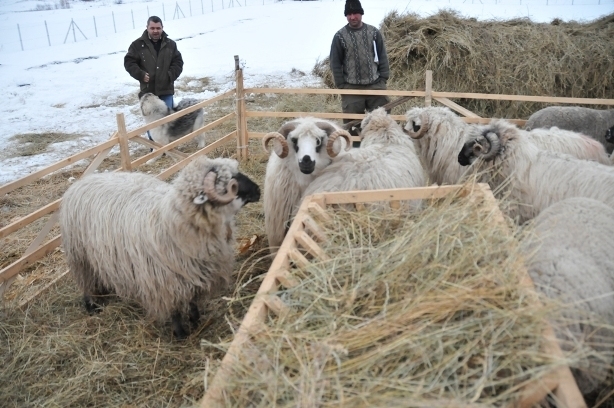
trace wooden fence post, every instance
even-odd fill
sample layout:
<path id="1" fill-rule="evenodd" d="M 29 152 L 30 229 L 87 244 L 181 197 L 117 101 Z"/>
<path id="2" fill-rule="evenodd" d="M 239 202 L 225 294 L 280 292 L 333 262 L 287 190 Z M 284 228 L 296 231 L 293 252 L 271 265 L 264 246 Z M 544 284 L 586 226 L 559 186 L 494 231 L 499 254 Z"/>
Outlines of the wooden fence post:
<path id="1" fill-rule="evenodd" d="M 425 98 L 425 106 L 427 107 L 431 106 L 432 100 L 432 71 L 427 69 L 426 73 L 426 77 Z"/>
<path id="2" fill-rule="evenodd" d="M 245 96 L 243 80 L 243 72 L 239 65 L 239 55 L 234 55 L 235 62 L 236 84 L 236 102 L 237 116 L 236 120 L 237 138 L 237 159 L 248 159 L 248 143 L 247 124 L 246 111 Z"/>
<path id="3" fill-rule="evenodd" d="M 118 137 L 119 141 L 121 162 L 122 168 L 126 171 L 132 171 L 128 142 L 126 125 L 125 124 L 125 119 L 123 113 L 118 113 L 116 117 L 117 121 L 118 129 Z"/>

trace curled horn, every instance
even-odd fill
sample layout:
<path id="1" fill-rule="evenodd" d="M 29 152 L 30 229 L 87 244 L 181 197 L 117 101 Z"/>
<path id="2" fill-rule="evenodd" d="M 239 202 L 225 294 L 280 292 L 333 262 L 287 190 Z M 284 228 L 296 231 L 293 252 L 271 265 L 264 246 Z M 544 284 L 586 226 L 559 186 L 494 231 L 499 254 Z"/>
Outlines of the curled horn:
<path id="1" fill-rule="evenodd" d="M 346 141 L 346 145 L 345 150 L 347 151 L 351 149 L 352 145 L 349 132 L 343 129 L 340 129 L 335 131 L 330 135 L 327 143 L 327 147 L 326 147 L 328 155 L 332 158 L 336 157 L 340 153 L 334 150 L 334 143 L 338 137 L 343 137 Z"/>
<path id="2" fill-rule="evenodd" d="M 409 121 L 406 125 L 405 129 L 407 134 L 413 139 L 421 139 L 428 130 L 430 125 L 428 117 L 425 113 L 421 113 L 419 116 L 421 123 L 420 129 L 418 131 L 414 131 L 413 125 Z"/>
<path id="3" fill-rule="evenodd" d="M 266 151 L 270 153 L 269 147 L 268 145 L 271 140 L 275 139 L 276 143 L 275 142 L 276 147 L 281 145 L 281 153 L 279 148 L 274 149 L 276 154 L 281 158 L 285 158 L 289 152 L 288 144 L 284 136 L 278 132 L 271 132 L 266 134 L 263 140 L 263 147 Z"/>
<path id="4" fill-rule="evenodd" d="M 204 184 L 204 193 L 208 196 L 209 201 L 221 204 L 227 204 L 234 200 L 238 193 L 238 184 L 235 179 L 231 179 L 226 186 L 227 192 L 226 194 L 221 195 L 216 191 L 215 186 L 217 177 L 217 173 L 213 171 L 209 171 L 205 177 Z"/>
<path id="5" fill-rule="evenodd" d="M 488 132 L 483 135 L 490 145 L 489 151 L 484 152 L 484 147 L 478 143 L 474 144 L 473 149 L 475 156 L 481 156 L 485 160 L 492 160 L 499 151 L 500 147 L 500 143 L 499 138 L 497 134 L 493 132 Z"/>

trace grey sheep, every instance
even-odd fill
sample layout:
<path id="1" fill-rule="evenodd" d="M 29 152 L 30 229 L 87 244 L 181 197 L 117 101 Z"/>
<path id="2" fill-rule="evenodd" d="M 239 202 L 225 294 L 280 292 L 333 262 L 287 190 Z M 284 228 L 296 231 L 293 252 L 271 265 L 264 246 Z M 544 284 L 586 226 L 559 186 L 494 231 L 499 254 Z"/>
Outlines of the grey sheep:
<path id="1" fill-rule="evenodd" d="M 614 144 L 606 139 L 606 134 L 608 130 L 614 126 L 614 109 L 600 110 L 575 106 L 551 106 L 540 110 L 532 114 L 529 118 L 525 126 L 526 131 L 539 128 L 550 128 L 555 126 L 561 129 L 569 130 L 589 136 L 600 142 L 605 146 L 608 153 L 612 152 L 614 148 Z"/>
<path id="2" fill-rule="evenodd" d="M 187 165 L 170 184 L 149 175 L 123 172 L 96 174 L 87 176 L 73 184 L 65 193 L 60 208 L 60 224 L 64 248 L 69 268 L 84 296 L 85 306 L 90 313 L 98 311 L 104 296 L 111 293 L 139 302 L 150 317 L 158 321 L 172 319 L 173 332 L 177 338 L 184 338 L 188 333 L 182 324 L 182 317 L 187 311 L 192 325 L 196 324 L 200 316 L 198 302 L 201 297 L 223 287 L 229 281 L 234 265 L 234 216 L 244 204 L 260 200 L 259 187 L 246 176 L 238 171 L 238 163 L 233 159 L 199 157 Z"/>

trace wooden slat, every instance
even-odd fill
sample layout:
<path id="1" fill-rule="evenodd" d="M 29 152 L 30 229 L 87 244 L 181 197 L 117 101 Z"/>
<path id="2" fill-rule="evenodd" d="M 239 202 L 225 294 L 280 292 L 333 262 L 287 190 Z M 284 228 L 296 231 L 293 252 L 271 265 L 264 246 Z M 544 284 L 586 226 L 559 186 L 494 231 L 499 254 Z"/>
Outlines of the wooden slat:
<path id="1" fill-rule="evenodd" d="M 438 92 L 433 92 L 433 98 L 455 98 L 472 99 L 495 100 L 522 101 L 523 102 L 534 102 L 570 104 L 606 105 L 614 105 L 614 99 L 577 98 L 563 97 L 532 96 L 522 95 L 494 94 L 472 93 L 439 92 Z"/>
<path id="2" fill-rule="evenodd" d="M 248 155 L 248 139 L 247 132 L 246 111 L 245 94 L 243 86 L 243 72 L 238 65 L 238 56 L 235 56 L 236 96 L 236 110 L 237 114 L 236 119 L 237 141 L 237 155 L 238 159 L 243 160 L 247 159 Z"/>
<path id="3" fill-rule="evenodd" d="M 20 272 L 25 267 L 30 265 L 39 259 L 47 255 L 57 248 L 61 243 L 61 236 L 58 235 L 54 238 L 27 256 L 22 257 L 5 268 L 0 271 L 0 282 L 4 282 Z"/>
<path id="4" fill-rule="evenodd" d="M 267 133 L 268 135 L 268 132 L 248 132 L 248 138 L 255 138 L 260 139 L 264 138 Z M 354 141 L 358 142 L 362 140 L 361 139 L 359 136 L 350 136 L 350 139 L 353 143 Z"/>
<path id="5" fill-rule="evenodd" d="M 311 255 L 320 259 L 324 261 L 331 259 L 314 240 L 304 231 L 298 231 L 294 234 L 294 238 L 298 244 L 301 244 Z"/>
<path id="6" fill-rule="evenodd" d="M 305 216 L 302 220 L 303 223 L 306 228 L 314 235 L 317 240 L 317 241 L 322 242 L 326 241 L 326 235 L 319 225 L 315 221 L 312 217 L 308 216 Z"/>
<path id="7" fill-rule="evenodd" d="M 202 149 L 192 154 L 182 161 L 175 164 L 159 174 L 157 177 L 162 180 L 166 179 L 177 172 L 183 168 L 196 157 L 206 154 L 227 143 L 231 143 L 236 136 L 236 131 L 233 131 Z"/>
<path id="8" fill-rule="evenodd" d="M 291 261 L 298 266 L 302 268 L 307 268 L 310 264 L 309 260 L 296 248 L 292 249 L 288 251 L 288 256 Z"/>
<path id="9" fill-rule="evenodd" d="M 211 104 L 234 94 L 235 90 L 233 89 L 215 97 L 188 107 L 170 115 L 166 116 L 163 118 L 140 127 L 129 132 L 127 134 L 128 139 L 139 136 L 147 131 L 169 122 L 203 107 Z"/>
<path id="10" fill-rule="evenodd" d="M 448 186 L 435 186 L 407 189 L 403 188 L 379 190 L 361 190 L 336 193 L 321 193 L 327 205 L 336 204 L 369 203 L 369 202 L 399 200 L 399 201 L 432 198 L 441 198 L 451 193 L 457 192 L 463 187 L 460 185 L 452 185 Z"/>
<path id="11" fill-rule="evenodd" d="M 13 232 L 18 230 L 40 218 L 58 209 L 61 201 L 61 199 L 59 199 L 34 212 L 17 220 L 1 229 L 0 230 L 0 238 L 4 238 Z"/>
<path id="12" fill-rule="evenodd" d="M 269 117 L 286 118 L 311 117 L 329 119 L 361 119 L 365 117 L 365 114 L 337 113 L 304 112 L 278 112 L 256 111 L 246 111 L 246 117 Z M 394 120 L 401 121 L 405 120 L 405 115 L 390 115 Z"/>
<path id="13" fill-rule="evenodd" d="M 116 117 L 118 129 L 118 136 L 119 140 L 120 150 L 121 165 L 123 170 L 130 172 L 132 168 L 128 143 L 127 130 L 126 131 L 125 119 L 123 113 L 117 113 Z"/>
<path id="14" fill-rule="evenodd" d="M 476 118 L 480 118 L 480 116 L 457 104 L 447 98 L 433 98 L 437 101 L 444 105 L 465 116 L 466 117 Z"/>
<path id="15" fill-rule="evenodd" d="M 432 103 L 432 70 L 427 70 L 426 72 L 425 89 L 425 105 L 426 107 L 430 107 Z"/>
<path id="16" fill-rule="evenodd" d="M 29 175 L 6 184 L 0 187 L 0 196 L 5 194 L 18 188 L 31 183 L 47 175 L 68 165 L 73 164 L 88 157 L 98 153 L 110 147 L 114 146 L 118 143 L 117 132 L 112 135 L 110 140 L 85 150 L 82 152 L 71 156 L 33 173 L 29 174 Z"/>
<path id="17" fill-rule="evenodd" d="M 320 217 L 328 223 L 332 222 L 332 217 L 328 214 L 324 208 L 326 203 L 324 196 L 320 193 L 311 196 L 308 205 L 308 211 L 315 214 Z"/>
<path id="18" fill-rule="evenodd" d="M 70 273 L 68 269 L 57 276 L 51 281 L 46 284 L 41 288 L 40 288 L 34 293 L 30 296 L 18 304 L 18 308 L 23 308 L 25 306 L 31 301 L 44 292 L 56 283 L 61 279 L 67 274 Z"/>
<path id="19" fill-rule="evenodd" d="M 338 95 L 372 95 L 395 96 L 402 96 L 425 97 L 425 91 L 409 91 L 387 90 L 360 90 L 340 89 L 318 88 L 312 88 L 308 89 L 302 88 L 246 88 L 244 93 L 267 94 L 265 93 L 288 94 L 315 94 Z"/>
<path id="20" fill-rule="evenodd" d="M 159 149 L 164 146 L 154 141 L 152 141 L 146 138 L 140 137 L 135 137 L 129 140 L 150 148 Z M 175 149 L 172 149 L 165 152 L 169 154 L 169 155 L 179 160 L 181 160 L 189 156 L 187 154 L 182 152 Z M 134 161 L 133 164 L 134 166 Z"/>
<path id="21" fill-rule="evenodd" d="M 262 298 L 264 302 L 269 309 L 279 317 L 285 316 L 289 313 L 290 309 L 277 295 L 271 294 L 272 295 L 267 295 Z"/>
<path id="22" fill-rule="evenodd" d="M 299 284 L 298 283 L 294 277 L 292 276 L 288 270 L 279 270 L 275 275 L 278 282 L 283 286 L 287 288 L 291 288 L 296 286 Z"/>

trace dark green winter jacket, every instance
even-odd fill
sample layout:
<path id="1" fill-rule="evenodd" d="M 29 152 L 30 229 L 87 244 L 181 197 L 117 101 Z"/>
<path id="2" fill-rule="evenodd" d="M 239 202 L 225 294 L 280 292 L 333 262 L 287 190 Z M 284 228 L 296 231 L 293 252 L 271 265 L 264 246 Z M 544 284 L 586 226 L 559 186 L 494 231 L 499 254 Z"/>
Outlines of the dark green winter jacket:
<path id="1" fill-rule="evenodd" d="M 131 44 L 127 53 L 124 59 L 124 67 L 129 74 L 140 82 L 141 94 L 149 92 L 159 96 L 164 95 L 174 95 L 174 82 L 181 74 L 183 67 L 183 62 L 181 54 L 178 50 L 175 42 L 168 38 L 167 34 L 163 32 L 160 40 L 162 43 L 159 51 L 157 54 L 149 37 L 146 29 L 142 36 Z M 144 77 L 147 72 L 151 78 L 148 83 L 143 82 Z"/>

